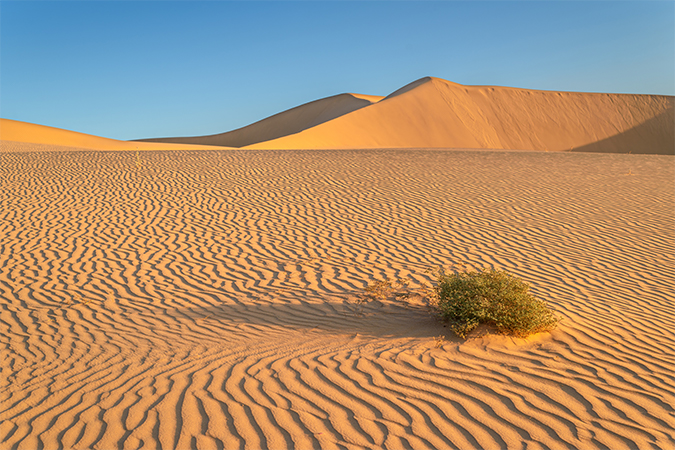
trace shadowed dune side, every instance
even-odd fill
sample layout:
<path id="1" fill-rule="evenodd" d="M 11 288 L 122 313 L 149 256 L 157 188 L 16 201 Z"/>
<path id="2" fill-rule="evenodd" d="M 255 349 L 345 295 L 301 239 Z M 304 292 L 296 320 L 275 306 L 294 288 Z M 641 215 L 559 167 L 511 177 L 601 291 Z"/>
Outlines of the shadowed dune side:
<path id="1" fill-rule="evenodd" d="M 500 140 L 502 148 L 533 150 L 568 151 L 585 145 L 588 150 L 615 153 L 674 154 L 673 137 L 675 133 L 675 97 L 653 95 L 587 93 L 538 91 L 509 88 L 487 87 L 470 87 L 468 91 L 472 99 L 493 126 Z M 611 138 L 611 141 L 596 147 L 592 145 Z M 629 139 L 613 139 L 620 135 L 633 137 Z"/>
<path id="2" fill-rule="evenodd" d="M 418 150 L 259 151 L 255 150 L 157 151 L 140 154 L 109 151 L 0 153 L 0 406 L 0 449 L 193 449 L 551 449 L 674 449 L 675 290 L 674 158 L 656 155 Z M 496 335 L 460 341 L 429 314 L 420 300 L 405 304 L 387 299 L 358 306 L 357 297 L 372 280 L 409 276 L 414 287 L 430 280 L 424 269 L 462 262 L 470 268 L 499 267 L 524 278 L 564 319 L 555 331 L 520 340 Z"/>
<path id="3" fill-rule="evenodd" d="M 0 151 L 19 151 L 30 147 L 22 144 L 35 144 L 49 146 L 67 147 L 71 149 L 112 150 L 169 150 L 212 149 L 214 148 L 191 144 L 172 144 L 168 145 L 162 144 L 122 141 L 46 126 L 7 119 L 0 119 Z"/>
<path id="4" fill-rule="evenodd" d="M 664 152 L 664 154 L 675 154 L 675 127 L 670 125 L 675 124 L 675 109 L 669 109 L 655 117 L 651 118 L 639 125 L 621 133 L 580 147 L 573 148 L 572 151 L 579 152 L 615 153 L 619 149 L 630 149 L 629 152 L 636 154 L 650 154 L 654 148 L 671 149 L 671 152 Z M 645 145 L 645 142 L 650 142 L 649 146 Z"/>
<path id="5" fill-rule="evenodd" d="M 293 135 L 249 146 L 248 148 L 291 149 L 370 148 L 465 148 L 562 151 L 589 145 L 615 136 L 642 125 L 656 117 L 664 118 L 641 128 L 640 139 L 630 140 L 613 139 L 601 145 L 602 152 L 668 154 L 675 153 L 671 143 L 675 122 L 666 120 L 673 115 L 674 98 L 668 96 L 540 91 L 500 87 L 484 87 L 464 86 L 435 78 L 427 77 L 410 84 L 377 103 Z"/>
<path id="6" fill-rule="evenodd" d="M 404 86 L 393 92 L 384 98 L 389 99 L 405 93 L 415 88 L 432 80 L 432 77 L 423 77 Z"/>
<path id="7" fill-rule="evenodd" d="M 231 147 L 242 147 L 265 141 L 272 140 L 302 131 L 372 104 L 382 99 L 382 97 L 356 94 L 340 94 L 310 102 L 269 117 L 244 127 L 229 132 L 206 136 L 144 139 L 138 140 L 146 142 L 165 142 L 191 144 L 216 145 Z"/>

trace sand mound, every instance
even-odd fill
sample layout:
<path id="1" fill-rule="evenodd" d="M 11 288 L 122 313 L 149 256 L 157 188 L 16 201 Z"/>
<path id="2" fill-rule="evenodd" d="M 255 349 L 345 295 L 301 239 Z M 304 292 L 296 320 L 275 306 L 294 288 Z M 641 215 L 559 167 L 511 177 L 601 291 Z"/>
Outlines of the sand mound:
<path id="1" fill-rule="evenodd" d="M 0 119 L 0 151 L 18 151 L 22 149 L 29 149 L 33 147 L 20 144 L 39 144 L 47 146 L 67 147 L 71 149 L 118 150 L 147 150 L 170 149 L 176 150 L 203 149 L 204 147 L 192 144 L 182 145 L 173 144 L 169 145 L 162 144 L 122 141 L 95 136 L 57 128 L 7 119 Z M 56 152 L 62 149 L 54 148 Z M 214 147 L 205 147 L 210 150 Z"/>
<path id="2" fill-rule="evenodd" d="M 666 156 L 578 153 L 459 151 L 226 151 L 143 152 L 140 162 L 129 152 L 0 152 L 0 448 L 126 449 L 130 448 L 363 449 L 530 448 L 573 449 L 673 448 L 675 313 L 673 304 L 675 160 Z M 464 342 L 454 338 L 416 302 L 407 306 L 387 299 L 360 308 L 353 302 L 371 279 L 410 275 L 415 285 L 429 280 L 425 268 L 458 262 L 506 269 L 524 278 L 565 318 L 556 331 L 521 341 L 493 335 Z"/>
<path id="3" fill-rule="evenodd" d="M 480 87 L 464 86 L 428 76 L 397 91 L 379 102 L 293 135 L 249 146 L 249 148 L 294 149 L 359 148 L 465 148 L 600 152 L 670 154 L 675 154 L 675 99 L 669 96 L 583 93 L 539 91 L 499 87 Z"/>
<path id="4" fill-rule="evenodd" d="M 290 135 L 318 125 L 370 105 L 382 99 L 382 97 L 356 94 L 342 94 L 310 102 L 280 113 L 239 129 L 224 133 L 206 136 L 175 138 L 144 139 L 141 141 L 152 142 L 164 142 L 193 144 L 216 145 L 232 147 L 241 147 Z"/>

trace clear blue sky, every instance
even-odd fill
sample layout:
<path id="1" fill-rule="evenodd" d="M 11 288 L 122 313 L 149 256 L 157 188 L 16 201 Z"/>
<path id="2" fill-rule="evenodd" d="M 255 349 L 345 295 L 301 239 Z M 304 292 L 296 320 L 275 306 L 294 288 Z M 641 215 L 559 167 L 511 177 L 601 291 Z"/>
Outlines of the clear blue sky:
<path id="1" fill-rule="evenodd" d="M 283 2 L 124 2 L 18 2 L 2 0 L 0 4 L 0 117 L 36 123 L 118 139 L 211 134 L 232 130 L 305 102 L 344 92 L 385 95 L 416 79 L 429 75 L 464 84 L 507 86 L 551 90 L 675 95 L 675 2 Z"/>

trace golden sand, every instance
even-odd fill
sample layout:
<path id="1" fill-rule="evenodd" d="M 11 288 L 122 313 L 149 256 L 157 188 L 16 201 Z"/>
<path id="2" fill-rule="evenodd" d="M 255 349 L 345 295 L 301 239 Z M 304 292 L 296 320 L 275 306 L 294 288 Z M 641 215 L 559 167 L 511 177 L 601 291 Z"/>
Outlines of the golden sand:
<path id="1" fill-rule="evenodd" d="M 395 449 L 494 448 L 588 449 L 673 448 L 674 365 L 675 161 L 667 155 L 416 150 L 268 151 L 244 150 L 194 151 L 102 152 L 13 142 L 0 151 L 0 411 L 0 448 L 98 448 Z M 456 263 L 504 269 L 524 278 L 564 319 L 555 331 L 521 340 L 496 335 L 459 341 L 418 303 L 406 305 L 387 300 L 366 304 L 360 314 L 353 303 L 372 280 L 409 275 L 416 285 L 429 280 L 425 268 Z"/>

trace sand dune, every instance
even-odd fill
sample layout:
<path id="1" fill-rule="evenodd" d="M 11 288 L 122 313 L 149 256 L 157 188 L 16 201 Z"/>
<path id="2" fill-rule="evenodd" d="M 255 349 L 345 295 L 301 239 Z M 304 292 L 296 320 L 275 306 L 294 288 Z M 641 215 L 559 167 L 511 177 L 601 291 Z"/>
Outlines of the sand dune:
<path id="1" fill-rule="evenodd" d="M 305 130 L 377 102 L 384 97 L 355 94 L 342 94 L 317 100 L 291 109 L 262 120 L 245 127 L 224 133 L 207 136 L 146 139 L 140 140 L 147 142 L 164 142 L 193 144 L 216 145 L 232 147 L 242 147 L 265 141 L 269 141 Z"/>
<path id="2" fill-rule="evenodd" d="M 71 149 L 118 150 L 147 150 L 170 149 L 177 150 L 204 149 L 203 146 L 191 144 L 174 144 L 170 145 L 151 143 L 122 141 L 46 126 L 7 119 L 0 119 L 0 151 L 16 151 L 20 149 L 33 150 L 37 147 L 22 145 L 23 143 L 40 144 L 47 147 L 38 147 L 44 150 L 51 148 L 55 150 L 62 150 L 55 147 L 67 147 Z M 206 147 L 206 149 L 213 149 L 213 147 Z"/>
<path id="3" fill-rule="evenodd" d="M 565 151 L 580 151 L 626 153 L 675 154 L 675 99 L 669 96 L 583 93 L 542 91 L 497 87 L 464 86 L 436 78 L 427 77 L 410 84 L 377 103 L 292 135 L 248 146 L 249 148 L 291 149 L 370 148 L 460 148 Z"/>
<path id="4" fill-rule="evenodd" d="M 19 148 L 5 141 L 105 150 L 126 149 L 205 149 L 209 147 L 261 149 L 338 149 L 417 148 L 495 149 L 650 154 L 675 154 L 675 96 L 607 94 L 543 91 L 487 86 L 465 86 L 436 78 L 426 77 L 409 84 L 386 97 L 351 94 L 336 95 L 299 106 L 230 132 L 205 136 L 145 139 L 137 141 L 120 141 L 0 118 L 0 139 L 5 150 Z"/>
<path id="5" fill-rule="evenodd" d="M 401 150 L 277 151 L 248 150 L 148 152 L 139 161 L 129 152 L 37 152 L 37 145 L 19 144 L 23 151 L 0 154 L 0 449 L 69 448 L 379 449 L 512 448 L 589 449 L 674 448 L 675 385 L 673 380 L 675 231 L 672 226 L 675 203 L 675 161 L 669 156 L 578 153 Z M 554 332 L 522 340 L 490 335 L 465 341 L 456 339 L 417 302 L 406 305 L 389 299 L 368 304 L 360 311 L 354 302 L 370 280 L 410 275 L 415 285 L 429 280 L 425 268 L 456 263 L 503 268 L 523 277 L 565 319 Z M 424 85 L 351 114 L 401 99 Z"/>

